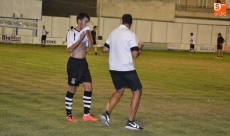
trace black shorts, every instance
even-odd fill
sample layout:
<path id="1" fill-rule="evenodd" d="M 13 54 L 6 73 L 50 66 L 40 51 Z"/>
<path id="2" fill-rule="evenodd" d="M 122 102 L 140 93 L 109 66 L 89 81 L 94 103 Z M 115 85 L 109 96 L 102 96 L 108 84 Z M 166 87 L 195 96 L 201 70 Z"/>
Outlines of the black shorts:
<path id="1" fill-rule="evenodd" d="M 112 79 L 114 85 L 117 91 L 118 90 L 124 88 L 129 88 L 133 91 L 140 90 L 142 89 L 142 85 L 136 72 L 136 70 L 130 71 L 114 71 L 110 70 L 110 72 Z"/>
<path id="2" fill-rule="evenodd" d="M 190 49 L 194 49 L 195 44 L 194 46 L 194 44 L 190 44 Z"/>
<path id="3" fill-rule="evenodd" d="M 46 40 L 46 35 L 42 35 L 42 40 Z"/>
<path id="4" fill-rule="evenodd" d="M 79 86 L 80 83 L 85 82 L 92 82 L 92 80 L 90 72 L 88 68 L 88 64 L 85 58 L 81 59 L 70 57 L 67 64 L 68 83 L 68 85 L 73 86 Z"/>
<path id="5" fill-rule="evenodd" d="M 222 50 L 222 46 L 221 45 L 217 45 L 217 49 L 220 50 Z"/>

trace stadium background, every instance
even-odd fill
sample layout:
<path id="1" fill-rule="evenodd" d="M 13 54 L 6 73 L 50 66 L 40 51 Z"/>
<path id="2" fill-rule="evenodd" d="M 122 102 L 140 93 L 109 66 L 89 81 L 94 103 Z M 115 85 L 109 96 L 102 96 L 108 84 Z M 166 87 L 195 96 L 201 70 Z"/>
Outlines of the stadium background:
<path id="1" fill-rule="evenodd" d="M 84 90 L 82 86 L 80 86 L 74 98 L 74 116 L 78 119 L 78 123 L 68 123 L 65 119 L 65 111 L 64 98 L 67 88 L 66 63 L 69 57 L 69 52 L 67 52 L 65 46 L 48 46 L 42 49 L 39 44 L 16 44 L 0 43 L 0 101 L 1 105 L 0 112 L 0 136 L 7 136 L 92 136 L 138 136 L 142 135 L 147 136 L 230 136 L 230 127 L 229 117 L 230 113 L 229 105 L 230 99 L 230 86 L 229 82 L 230 72 L 230 54 L 224 53 L 223 59 L 216 59 L 216 53 L 199 53 L 189 55 L 188 51 L 171 51 L 143 50 L 139 58 L 134 60 L 139 75 L 144 88 L 140 108 L 138 109 L 137 120 L 140 125 L 144 127 L 144 131 L 128 131 L 124 129 L 127 119 L 131 94 L 129 90 L 126 91 L 122 99 L 114 111 L 111 119 L 111 127 L 105 128 L 99 123 L 86 123 L 81 120 L 82 114 L 82 94 Z M 184 0 L 180 0 L 181 4 L 168 3 L 165 12 L 170 12 L 165 16 L 160 16 L 155 10 L 146 9 L 151 3 L 142 3 L 136 0 L 133 4 L 128 0 L 103 0 L 101 12 L 102 33 L 104 38 L 109 31 L 120 24 L 120 17 L 126 6 L 137 3 L 140 7 L 126 10 L 136 16 L 141 15 L 134 19 L 134 24 L 132 30 L 137 33 L 138 37 L 153 44 L 161 42 L 162 46 L 169 41 L 182 42 L 186 45 L 189 45 L 189 32 L 196 29 L 198 44 L 204 41 L 216 44 L 216 33 L 220 30 L 229 32 L 229 20 L 222 18 L 215 19 L 213 16 L 213 8 L 202 8 L 202 2 L 199 8 L 193 0 L 188 0 L 187 7 L 183 5 Z M 94 90 L 92 112 L 96 116 L 100 116 L 104 111 L 110 95 L 114 91 L 111 79 L 108 70 L 108 54 L 104 54 L 100 53 L 100 56 L 91 55 L 92 51 L 87 57 L 93 79 Z M 64 17 L 43 15 L 42 20 L 38 21 L 38 39 L 40 38 L 42 25 L 45 24 L 50 33 L 47 40 L 58 42 L 59 38 L 56 36 L 64 36 L 69 26 L 75 24 L 75 20 L 76 16 Z M 19 29 L 19 35 L 14 39 L 25 37 L 29 37 L 33 34 L 31 30 L 23 29 Z M 7 35 L 13 35 L 16 29 L 9 27 L 4 30 Z M 159 9 L 160 4 L 166 6 L 159 1 L 151 5 L 151 8 Z M 98 23 L 97 17 L 92 17 L 91 26 Z M 159 19 L 166 17 L 173 20 L 164 21 Z M 145 19 L 147 15 L 155 18 L 153 19 Z M 117 8 L 120 10 L 115 12 L 112 8 Z M 1 33 L 4 29 L 0 27 Z M 182 45 L 178 43 L 175 47 Z M 207 18 L 212 16 L 212 20 Z M 141 13 L 135 14 L 141 10 Z M 187 17 L 183 17 L 185 13 Z M 100 52 L 102 48 L 98 48 Z M 143 12 L 149 10 L 149 12 Z"/>
<path id="2" fill-rule="evenodd" d="M 38 28 L 35 34 L 35 30 L 19 28 L 17 35 L 23 37 L 20 39 L 25 39 L 24 41 L 32 41 L 36 44 L 40 44 L 40 38 L 42 29 L 42 25 L 45 25 L 47 30 L 51 33 L 48 34 L 48 44 L 53 45 L 65 45 L 65 41 L 66 33 L 70 27 L 76 24 L 76 14 L 81 11 L 86 11 L 91 17 L 90 27 L 92 28 L 95 25 L 99 26 L 97 34 L 102 37 L 102 41 L 98 41 L 99 44 L 104 42 L 104 41 L 108 36 L 110 32 L 120 24 L 120 17 L 125 13 L 132 13 L 134 20 L 131 30 L 137 34 L 138 40 L 146 42 L 147 47 L 157 49 L 168 49 L 166 48 L 181 50 L 188 50 L 189 48 L 190 33 L 193 32 L 197 38 L 197 47 L 199 51 L 211 52 L 215 51 L 217 33 L 221 32 L 225 40 L 225 45 L 230 45 L 230 39 L 229 14 L 225 17 L 217 17 L 213 15 L 213 4 L 216 0 L 96 0 L 87 0 L 83 1 L 77 0 L 43 0 L 42 20 L 38 20 Z M 15 35 L 15 28 L 9 27 L 4 28 L 4 33 L 2 26 L 1 28 L 0 34 Z M 27 38 L 31 36 L 33 38 Z M 26 39 L 24 37 L 27 36 Z"/>

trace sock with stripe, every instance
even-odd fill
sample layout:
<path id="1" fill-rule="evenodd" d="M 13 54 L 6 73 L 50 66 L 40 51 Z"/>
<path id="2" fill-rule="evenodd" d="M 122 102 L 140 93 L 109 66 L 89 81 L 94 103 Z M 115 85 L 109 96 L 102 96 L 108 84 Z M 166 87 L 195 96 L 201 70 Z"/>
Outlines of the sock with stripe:
<path id="1" fill-rule="evenodd" d="M 92 92 L 85 91 L 84 94 L 83 98 L 84 108 L 84 115 L 86 115 L 90 113 L 91 103 Z"/>
<path id="2" fill-rule="evenodd" d="M 67 91 L 65 99 L 66 110 L 67 116 L 72 116 L 72 112 L 73 98 L 74 94 L 68 91 Z"/>

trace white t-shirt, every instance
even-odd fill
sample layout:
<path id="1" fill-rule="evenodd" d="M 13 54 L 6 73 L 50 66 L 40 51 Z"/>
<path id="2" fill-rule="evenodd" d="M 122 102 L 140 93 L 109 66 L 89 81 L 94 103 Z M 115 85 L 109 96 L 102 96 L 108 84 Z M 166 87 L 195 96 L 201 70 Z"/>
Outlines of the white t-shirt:
<path id="1" fill-rule="evenodd" d="M 193 34 L 193 36 L 191 36 L 190 44 L 196 44 L 196 38 Z"/>
<path id="2" fill-rule="evenodd" d="M 46 35 L 48 31 L 45 30 L 47 29 L 43 29 L 42 31 L 42 35 Z"/>
<path id="3" fill-rule="evenodd" d="M 80 34 L 84 32 L 85 31 L 90 30 L 90 28 L 89 27 L 85 27 L 85 28 L 80 31 L 80 32 L 75 29 L 69 30 L 67 34 L 67 49 L 75 43 L 80 39 Z M 88 46 L 88 39 L 86 35 L 85 37 L 82 41 L 82 42 L 86 42 L 86 44 L 84 45 Z"/>
<path id="4" fill-rule="evenodd" d="M 69 30 L 67 34 L 67 49 L 73 45 L 73 44 L 77 42 L 77 38 L 76 37 L 80 35 L 80 32 L 75 30 L 76 29 L 71 29 L 73 30 Z"/>
<path id="5" fill-rule="evenodd" d="M 135 70 L 132 56 L 131 49 L 133 47 L 138 47 L 138 42 L 135 33 L 133 33 L 130 29 L 123 25 L 120 25 L 120 26 L 112 31 L 109 36 L 106 42 L 110 47 L 109 56 L 109 70 L 120 71 L 130 71 Z"/>

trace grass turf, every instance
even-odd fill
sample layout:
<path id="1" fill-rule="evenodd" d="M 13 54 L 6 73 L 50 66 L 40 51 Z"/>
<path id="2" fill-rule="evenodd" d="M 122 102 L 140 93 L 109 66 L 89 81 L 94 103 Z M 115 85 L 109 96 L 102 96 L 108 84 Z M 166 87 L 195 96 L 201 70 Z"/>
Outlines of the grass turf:
<path id="1" fill-rule="evenodd" d="M 230 135 L 230 85 L 229 81 L 230 73 L 230 54 L 225 54 L 223 59 L 216 59 L 216 54 L 212 53 L 200 53 L 189 55 L 189 53 L 184 51 L 142 51 L 141 56 L 135 60 L 135 65 L 143 86 L 143 94 L 141 102 L 136 118 L 137 123 L 144 127 L 144 131 L 129 131 L 124 129 L 129 113 L 129 105 L 131 97 L 131 91 L 127 89 L 119 104 L 115 108 L 111 116 L 111 127 L 103 127 L 99 122 L 93 123 L 83 122 L 81 119 L 83 110 L 82 95 L 84 90 L 81 84 L 74 97 L 73 114 L 78 119 L 78 123 L 70 123 L 65 120 L 65 114 L 64 97 L 67 90 L 67 82 L 66 65 L 69 54 L 64 46 L 48 46 L 42 49 L 39 45 L 5 44 L 0 43 L 0 50 L 0 134 L 2 136 L 22 136 L 26 135 L 33 136 L 70 136 L 74 135 L 83 136 L 115 136 L 119 135 L 124 136 L 138 136 L 140 135 L 151 136 L 225 136 Z M 94 56 L 92 50 L 87 57 L 93 81 L 94 92 L 91 111 L 94 115 L 99 117 L 104 110 L 111 94 L 114 90 L 108 70 L 108 54 L 102 54 L 99 49 L 100 56 Z"/>

